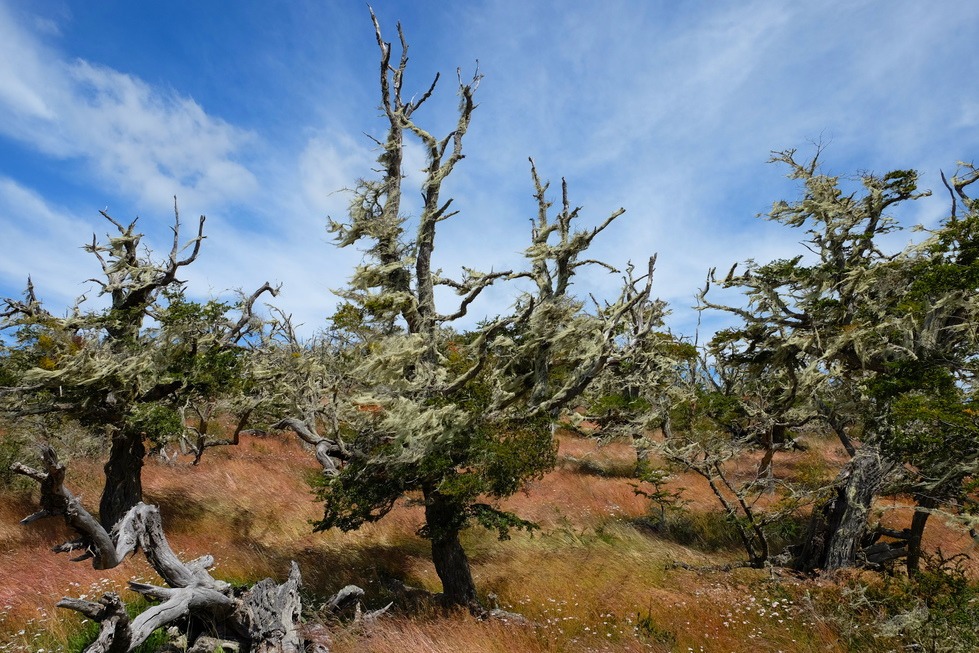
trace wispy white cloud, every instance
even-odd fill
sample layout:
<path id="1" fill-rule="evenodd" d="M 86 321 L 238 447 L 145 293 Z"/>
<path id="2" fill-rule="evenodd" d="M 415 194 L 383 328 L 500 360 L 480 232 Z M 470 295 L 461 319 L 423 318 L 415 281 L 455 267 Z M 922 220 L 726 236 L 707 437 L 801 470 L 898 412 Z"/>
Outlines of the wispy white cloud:
<path id="1" fill-rule="evenodd" d="M 94 63 L 66 58 L 13 22 L 0 17 L 0 46 L 17 52 L 22 61 L 3 56 L 0 72 L 0 132 L 51 158 L 83 161 L 98 198 L 114 204 L 109 210 L 118 220 L 132 220 L 135 206 L 145 215 L 138 226 L 147 233 L 143 243 L 156 252 L 168 250 L 167 228 L 172 222 L 172 196 L 178 195 L 187 232 L 198 213 L 207 213 L 206 238 L 198 261 L 181 275 L 195 296 L 222 295 L 239 288 L 249 292 L 267 280 L 284 285 L 277 304 L 312 331 L 321 327 L 334 302 L 329 289 L 340 286 L 359 253 L 341 252 L 330 246 L 325 229 L 326 215 L 343 216 L 349 197 L 337 192 L 368 172 L 373 156 L 366 138 L 360 143 L 339 131 L 311 136 L 300 153 L 277 151 L 257 141 L 257 137 L 208 114 L 198 103 L 169 89 L 156 88 L 141 79 Z M 80 281 L 98 274 L 98 267 L 80 248 L 92 232 L 106 233 L 96 210 L 103 205 L 71 208 L 50 204 L 33 190 L 5 177 L 0 182 L 0 237 L 6 251 L 0 266 L 0 277 L 7 288 L 18 287 L 33 273 L 39 294 L 54 306 L 69 306 L 79 294 L 91 289 Z M 247 159 L 251 146 L 258 146 L 271 160 L 247 166 L 238 159 Z M 79 209 L 89 220 L 66 216 Z"/>
<path id="2" fill-rule="evenodd" d="M 515 8 L 510 2 L 490 3 L 490 17 L 471 15 L 480 42 L 501 64 L 501 79 L 486 82 L 499 99 L 485 101 L 481 110 L 491 114 L 479 161 L 521 183 L 521 157 L 540 146 L 545 175 L 568 174 L 574 198 L 595 213 L 621 204 L 630 209 L 612 234 L 598 245 L 598 253 L 610 260 L 640 260 L 651 251 L 660 251 L 657 290 L 676 306 L 676 323 L 690 324 L 696 319 L 686 309 L 709 269 L 753 257 L 761 260 L 794 254 L 803 234 L 753 218 L 775 199 L 794 196 L 799 189 L 781 178 L 782 170 L 765 164 L 769 150 L 799 146 L 803 158 L 813 139 L 830 142 L 825 158 L 836 172 L 920 166 L 925 187 L 935 187 L 938 166 L 948 166 L 963 145 L 975 149 L 979 139 L 966 127 L 976 94 L 959 83 L 966 37 L 949 35 L 947 11 L 911 2 L 890 3 L 886 11 L 870 3 L 832 2 L 777 4 L 764 2 L 670 7 L 608 2 L 558 12 L 552 3 Z M 976 10 L 956 14 L 957 23 L 977 24 Z M 509 20 L 516 26 L 503 35 L 496 27 Z M 906 213 L 918 216 L 936 207 Z"/>
<path id="3" fill-rule="evenodd" d="M 333 214 L 344 209 L 350 197 L 344 190 L 353 188 L 359 175 L 369 168 L 371 162 L 362 145 L 344 133 L 333 133 L 328 136 L 322 135 L 309 139 L 299 157 L 298 166 L 299 177 L 305 204 L 319 216 Z"/>
<path id="4" fill-rule="evenodd" d="M 940 191 L 937 170 L 973 156 L 978 143 L 979 95 L 971 86 L 970 27 L 979 29 L 979 8 L 897 0 L 887 5 L 840 0 L 787 4 L 756 0 L 719 4 L 609 2 L 586 3 L 493 1 L 445 7 L 375 2 L 388 36 L 395 35 L 392 17 L 405 16 L 413 56 L 405 94 L 423 92 L 434 70 L 468 69 L 477 58 L 485 75 L 466 145 L 467 156 L 443 190 L 462 214 L 442 224 L 435 263 L 451 275 L 463 265 L 484 269 L 518 269 L 534 212 L 528 155 L 557 191 L 561 176 L 568 176 L 572 202 L 584 206 L 582 227 L 595 224 L 621 205 L 628 212 L 597 241 L 595 255 L 621 266 L 659 251 L 656 291 L 674 303 L 676 328 L 685 331 L 697 321 L 689 307 L 708 270 L 752 257 L 761 260 L 794 254 L 802 234 L 753 218 L 780 197 L 791 198 L 799 191 L 766 161 L 770 149 L 807 146 L 810 139 L 830 142 L 825 159 L 834 171 L 920 167 L 924 186 Z M 178 195 L 185 214 L 208 213 L 208 239 L 198 263 L 188 273 L 193 287 L 217 293 L 270 280 L 284 282 L 283 306 L 315 329 L 334 303 L 327 289 L 341 286 L 361 254 L 355 249 L 337 250 L 330 245 L 324 217 L 343 217 L 349 197 L 338 191 L 373 173 L 377 149 L 361 132 L 383 135 L 384 120 L 376 110 L 376 65 L 364 66 L 364 56 L 376 56 L 367 16 L 332 6 L 304 9 L 302 29 L 291 34 L 296 52 L 305 41 L 328 60 L 289 59 L 291 48 L 267 53 L 277 75 L 293 74 L 296 79 L 273 87 L 325 97 L 280 98 L 260 105 L 318 106 L 323 110 L 295 123 L 297 113 L 267 115 L 276 137 L 253 119 L 244 130 L 216 106 L 140 78 L 123 66 L 77 59 L 59 49 L 58 24 L 40 27 L 0 3 L 0 133 L 53 160 L 72 162 L 93 180 L 93 196 L 149 212 L 158 235 L 169 222 L 171 196 Z M 453 127 L 454 75 L 445 74 L 437 95 L 415 118 L 438 134 Z M 423 151 L 412 143 L 405 154 L 406 213 L 417 215 Z M 361 49 L 313 47 L 317 20 L 339 35 L 360 28 L 365 46 Z M 474 318 L 504 310 L 513 299 L 513 289 L 499 288 L 473 309 Z M 613 296 L 619 277 L 598 272 L 579 281 L 580 291 Z M 938 198 L 902 213 L 907 220 L 933 220 L 945 207 Z M 55 202 L 37 208 L 38 221 L 47 221 Z M 96 205 L 65 209 L 97 218 Z M 296 135 L 282 141 L 283 114 Z"/>
<path id="5" fill-rule="evenodd" d="M 240 161 L 254 136 L 209 114 L 193 100 L 166 89 L 156 88 L 133 76 L 83 60 L 71 60 L 41 42 L 0 5 L 0 132 L 54 158 L 83 160 L 99 182 L 113 187 L 145 208 L 164 208 L 175 194 L 195 203 L 214 205 L 246 199 L 258 188 L 254 174 Z"/>
<path id="6" fill-rule="evenodd" d="M 77 297 L 91 290 L 91 285 L 83 281 L 99 272 L 97 261 L 82 250 L 91 227 L 62 207 L 53 206 L 35 192 L 6 177 L 0 176 L 0 240 L 3 244 L 3 254 L 0 258 L 0 276 L 19 290 L 26 287 L 27 276 L 31 276 L 39 297 L 55 306 L 70 307 Z"/>
<path id="7" fill-rule="evenodd" d="M 55 116 L 55 112 L 44 99 L 45 87 L 38 82 L 45 77 L 46 65 L 34 39 L 19 26 L 4 6 L 0 3 L 0 106 L 4 107 L 6 130 L 13 130 L 26 121 L 37 120 L 52 120 Z"/>

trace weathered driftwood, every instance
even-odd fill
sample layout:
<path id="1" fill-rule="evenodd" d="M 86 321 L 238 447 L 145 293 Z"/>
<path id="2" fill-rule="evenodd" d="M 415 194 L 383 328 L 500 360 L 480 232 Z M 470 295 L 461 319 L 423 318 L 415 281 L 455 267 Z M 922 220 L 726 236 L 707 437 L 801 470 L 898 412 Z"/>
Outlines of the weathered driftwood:
<path id="1" fill-rule="evenodd" d="M 242 649 L 238 642 L 207 636 L 199 636 L 191 647 L 186 648 L 186 653 L 215 653 L 215 651 L 223 651 L 223 653 L 239 653 Z M 175 653 L 184 651 L 184 649 L 175 649 Z"/>
<path id="2" fill-rule="evenodd" d="M 339 463 L 348 459 L 351 455 L 342 442 L 331 440 L 319 435 L 316 431 L 303 421 L 295 418 L 286 417 L 270 427 L 274 430 L 292 430 L 304 442 L 314 447 L 316 460 L 322 465 L 324 475 L 335 476 L 339 473 Z"/>
<path id="3" fill-rule="evenodd" d="M 292 573 L 285 583 L 278 585 L 269 579 L 260 582 L 240 597 L 235 597 L 229 588 L 223 591 L 201 586 L 169 588 L 130 582 L 130 588 L 151 600 L 161 601 L 130 620 L 121 599 L 114 593 L 107 593 L 97 602 L 65 598 L 57 606 L 75 610 L 100 623 L 100 633 L 96 640 L 85 649 L 85 653 L 128 653 L 145 641 L 156 630 L 189 616 L 206 617 L 222 631 L 223 638 L 256 653 L 302 653 L 303 641 L 298 629 L 298 623 L 301 606 L 298 592 L 300 580 L 298 568 L 293 562 Z M 195 640 L 189 650 L 214 650 Z"/>
<path id="4" fill-rule="evenodd" d="M 327 610 L 332 613 L 338 613 L 342 611 L 347 607 L 358 603 L 364 594 L 364 590 L 357 586 L 353 585 L 348 585 L 343 588 L 330 599 L 325 606 Z"/>
<path id="5" fill-rule="evenodd" d="M 85 649 L 85 653 L 126 653 L 139 644 L 132 644 L 130 622 L 125 606 L 117 593 L 110 592 L 103 595 L 98 602 L 94 602 L 64 597 L 56 606 L 77 611 L 102 625 L 97 639 Z"/>
<path id="6" fill-rule="evenodd" d="M 65 467 L 60 464 L 53 449 L 46 444 L 41 447 L 42 458 L 46 471 L 37 470 L 19 463 L 14 463 L 11 467 L 12 471 L 36 480 L 40 485 L 40 498 L 41 510 L 23 519 L 21 524 L 28 524 L 39 519 L 54 516 L 63 516 L 67 525 L 82 537 L 79 540 L 54 547 L 55 552 L 69 552 L 76 549 L 82 549 L 85 553 L 78 560 L 93 558 L 93 566 L 97 569 L 108 569 L 117 566 L 127 554 L 117 552 L 115 543 L 102 525 L 87 511 L 73 494 L 64 485 Z"/>
<path id="7" fill-rule="evenodd" d="M 526 626 L 536 625 L 522 614 L 506 610 L 500 607 L 496 593 L 490 593 L 487 598 L 490 604 L 490 608 L 486 614 L 486 619 L 493 619 L 517 625 Z"/>
<path id="8" fill-rule="evenodd" d="M 139 549 L 168 587 L 129 582 L 130 589 L 157 603 L 131 619 L 120 597 L 112 592 L 104 594 L 97 602 L 65 597 L 57 606 L 77 611 L 100 624 L 99 637 L 85 649 L 85 653 L 128 653 L 145 641 L 155 630 L 189 617 L 200 617 L 215 625 L 223 639 L 240 642 L 240 648 L 255 653 L 302 653 L 304 644 L 299 628 L 301 601 L 299 593 L 301 578 L 298 566 L 293 561 L 288 579 L 280 585 L 267 578 L 238 596 L 228 583 L 212 577 L 208 571 L 215 562 L 209 555 L 184 563 L 172 550 L 164 534 L 159 509 L 155 506 L 140 503 L 130 509 L 109 533 L 64 485 L 65 470 L 52 448 L 45 446 L 41 450 L 46 472 L 17 463 L 11 469 L 40 482 L 42 510 L 22 521 L 26 523 L 45 517 L 61 516 L 80 537 L 78 541 L 56 547 L 56 551 L 84 550 L 85 554 L 75 560 L 91 558 L 96 569 L 109 569 L 117 566 Z M 329 605 L 338 610 L 362 597 L 363 590 L 349 585 L 329 600 Z M 209 650 L 207 641 L 199 645 L 188 641 L 189 650 Z M 369 614 L 374 619 L 382 610 Z"/>
<path id="9" fill-rule="evenodd" d="M 252 587 L 242 598 L 236 610 L 234 622 L 244 628 L 246 640 L 252 644 L 250 650 L 254 653 L 303 653 L 303 642 L 298 626 L 301 613 L 301 600 L 299 594 L 301 578 L 298 565 L 293 561 L 288 580 L 280 586 L 270 579 L 264 579 Z"/>

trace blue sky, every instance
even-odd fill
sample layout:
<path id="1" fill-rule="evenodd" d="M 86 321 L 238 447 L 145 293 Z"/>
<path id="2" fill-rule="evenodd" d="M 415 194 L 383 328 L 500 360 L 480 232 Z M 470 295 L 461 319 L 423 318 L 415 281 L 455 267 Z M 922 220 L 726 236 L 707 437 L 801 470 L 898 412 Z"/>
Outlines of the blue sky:
<path id="1" fill-rule="evenodd" d="M 406 94 L 422 93 L 438 71 L 441 90 L 415 117 L 427 129 L 442 134 L 454 123 L 456 68 L 470 76 L 478 59 L 483 79 L 463 161 L 445 188 L 462 214 L 443 224 L 435 261 L 448 273 L 464 265 L 487 270 L 519 267 L 534 210 L 527 156 L 557 188 L 563 176 L 586 221 L 596 223 L 621 205 L 628 210 L 596 243 L 596 256 L 619 266 L 659 253 L 655 292 L 672 304 L 671 328 L 691 336 L 698 317 L 690 308 L 709 268 L 749 258 L 764 261 L 798 252 L 801 234 L 755 218 L 777 199 L 795 197 L 795 187 L 767 159 L 771 150 L 793 148 L 809 154 L 814 140 L 829 144 L 823 157 L 830 173 L 917 167 L 936 196 L 901 213 L 902 220 L 933 222 L 947 210 L 938 170 L 954 171 L 956 160 L 974 160 L 979 144 L 979 93 L 973 36 L 979 32 L 979 4 L 939 0 L 839 1 L 596 2 L 501 0 L 456 2 L 376 0 L 374 8 L 389 41 L 400 19 L 411 48 Z M 56 310 L 70 306 L 99 267 L 79 246 L 107 232 L 100 208 L 125 222 L 138 215 L 148 244 L 165 253 L 175 194 L 188 229 L 200 213 L 209 216 L 201 258 L 184 274 L 195 297 L 225 296 L 234 288 L 252 290 L 267 280 L 284 285 L 278 304 L 311 332 L 323 326 L 336 301 L 329 289 L 343 286 L 360 253 L 334 248 L 325 229 L 326 217 L 342 218 L 348 198 L 340 190 L 369 174 L 377 152 L 365 133 L 383 136 L 377 89 L 378 53 L 366 6 L 359 2 L 289 2 L 0 0 L 0 296 L 17 295 L 30 273 L 41 296 Z M 506 311 L 515 289 L 501 286 L 474 307 L 474 317 Z M 618 278 L 597 273 L 579 281 L 578 288 L 604 298 L 614 295 Z M 422 150 L 411 146 L 405 171 L 409 182 L 418 180 Z"/>

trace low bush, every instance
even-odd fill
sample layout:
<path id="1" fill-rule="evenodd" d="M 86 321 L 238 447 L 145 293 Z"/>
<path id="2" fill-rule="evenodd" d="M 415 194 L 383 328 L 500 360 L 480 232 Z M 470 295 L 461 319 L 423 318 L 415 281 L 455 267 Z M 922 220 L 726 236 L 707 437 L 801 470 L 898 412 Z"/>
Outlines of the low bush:
<path id="1" fill-rule="evenodd" d="M 823 598 L 826 610 L 851 651 L 881 652 L 899 649 L 948 653 L 979 650 L 979 586 L 967 577 L 965 569 L 966 556 L 961 554 L 945 558 L 940 551 L 934 555 L 925 557 L 924 569 L 909 578 L 897 575 L 871 578 L 861 577 L 851 579 L 840 588 L 832 590 Z"/>

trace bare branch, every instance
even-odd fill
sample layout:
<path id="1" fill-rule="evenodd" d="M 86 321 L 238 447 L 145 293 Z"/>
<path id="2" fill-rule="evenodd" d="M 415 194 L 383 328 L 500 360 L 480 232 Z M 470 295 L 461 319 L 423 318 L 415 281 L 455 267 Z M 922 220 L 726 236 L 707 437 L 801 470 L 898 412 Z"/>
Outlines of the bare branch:
<path id="1" fill-rule="evenodd" d="M 497 279 L 512 278 L 513 271 L 503 271 L 477 275 L 459 283 L 437 277 L 435 282 L 441 285 L 448 285 L 456 289 L 459 294 L 466 293 L 456 312 L 449 315 L 439 315 L 437 320 L 444 323 L 453 321 L 465 316 L 471 303 L 487 288 L 493 284 Z"/>
<path id="2" fill-rule="evenodd" d="M 80 535 L 95 559 L 94 565 L 96 569 L 108 569 L 117 566 L 129 551 L 117 551 L 115 543 L 100 523 L 85 509 L 77 498 L 64 486 L 65 466 L 60 464 L 54 451 L 49 445 L 43 444 L 40 449 L 46 470 L 44 473 L 16 462 L 12 467 L 12 471 L 38 481 L 41 486 L 40 500 L 42 511 L 29 517 L 25 524 L 45 516 L 62 515 L 67 525 Z"/>
<path id="3" fill-rule="evenodd" d="M 323 468 L 325 474 L 332 476 L 339 472 L 338 466 L 334 459 L 341 461 L 349 461 L 354 454 L 340 441 L 335 441 L 322 437 L 311 427 L 299 419 L 287 417 L 272 425 L 270 429 L 291 429 L 303 441 L 315 447 L 316 458 Z"/>
<path id="4" fill-rule="evenodd" d="M 261 295 L 267 292 L 273 297 L 277 297 L 282 285 L 273 287 L 267 281 L 263 285 L 246 298 L 242 304 L 241 311 L 241 315 L 237 323 L 226 333 L 222 339 L 225 345 L 239 342 L 249 331 L 254 318 L 254 304 Z"/>

